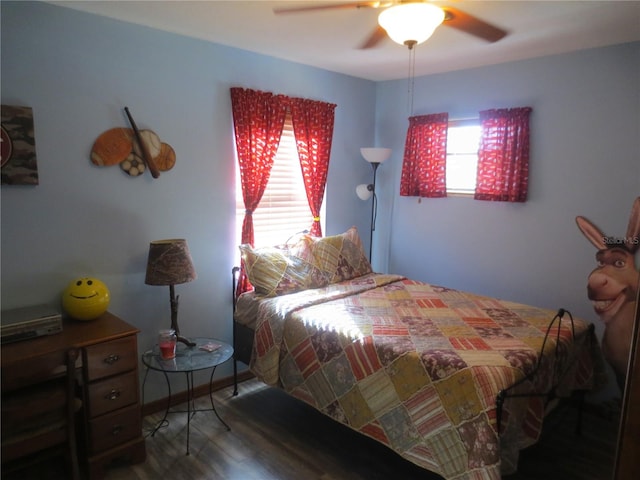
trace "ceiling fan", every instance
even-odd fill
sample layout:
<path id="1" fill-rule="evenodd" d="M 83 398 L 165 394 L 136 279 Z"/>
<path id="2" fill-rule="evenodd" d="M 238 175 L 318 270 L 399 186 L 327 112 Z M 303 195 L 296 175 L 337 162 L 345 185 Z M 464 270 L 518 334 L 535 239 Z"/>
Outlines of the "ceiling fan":
<path id="1" fill-rule="evenodd" d="M 490 42 L 495 42 L 507 35 L 506 31 L 458 9 L 448 6 L 439 7 L 427 0 L 396 0 L 394 1 L 380 1 L 337 3 L 291 7 L 275 8 L 273 13 L 280 14 L 297 13 L 337 9 L 352 9 L 367 8 L 382 9 L 378 19 L 379 24 L 359 48 L 366 49 L 376 46 L 388 35 L 396 43 L 407 45 L 410 49 L 415 45 L 426 41 L 440 24 L 454 28 Z"/>

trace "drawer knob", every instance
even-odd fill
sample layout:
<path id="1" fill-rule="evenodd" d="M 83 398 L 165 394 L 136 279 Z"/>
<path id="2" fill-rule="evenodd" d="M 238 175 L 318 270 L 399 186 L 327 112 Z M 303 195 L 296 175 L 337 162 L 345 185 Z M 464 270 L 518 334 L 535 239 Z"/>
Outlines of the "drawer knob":
<path id="1" fill-rule="evenodd" d="M 119 390 L 112 389 L 104 398 L 108 400 L 115 400 L 120 397 L 121 394 Z"/>
<path id="2" fill-rule="evenodd" d="M 104 359 L 104 362 L 110 365 L 112 365 L 120 359 L 120 357 L 119 356 L 115 354 L 112 354 L 110 355 Z"/>
<path id="3" fill-rule="evenodd" d="M 122 425 L 114 425 L 112 429 L 112 435 L 115 436 L 121 433 L 123 430 L 124 429 Z"/>

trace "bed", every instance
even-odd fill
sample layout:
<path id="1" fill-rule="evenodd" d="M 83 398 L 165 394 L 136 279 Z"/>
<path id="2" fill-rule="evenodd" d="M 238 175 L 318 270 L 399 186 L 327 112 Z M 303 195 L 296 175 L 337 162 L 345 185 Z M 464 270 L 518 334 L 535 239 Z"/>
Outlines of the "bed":
<path id="1" fill-rule="evenodd" d="M 304 236 L 291 245 L 261 249 L 240 246 L 244 268 L 254 289 L 236 297 L 234 288 L 234 336 L 235 360 L 248 364 L 252 373 L 265 384 L 282 389 L 337 421 L 388 446 L 404 458 L 449 480 L 496 479 L 516 471 L 519 451 L 538 441 L 544 418 L 557 399 L 596 388 L 603 383 L 603 363 L 592 325 L 574 317 L 564 309 L 553 311 L 415 281 L 402 276 L 372 272 L 355 227 L 340 235 L 320 238 Z"/>

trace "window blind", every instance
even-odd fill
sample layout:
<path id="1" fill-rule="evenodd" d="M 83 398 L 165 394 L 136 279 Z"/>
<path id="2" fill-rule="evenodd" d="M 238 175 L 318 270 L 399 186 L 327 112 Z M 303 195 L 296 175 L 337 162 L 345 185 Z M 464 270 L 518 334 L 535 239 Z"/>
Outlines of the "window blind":
<path id="1" fill-rule="evenodd" d="M 258 207 L 253 215 L 255 247 L 271 246 L 285 243 L 292 236 L 299 232 L 310 229 L 313 220 L 306 196 L 295 140 L 291 116 L 288 112 L 286 117 L 282 135 L 277 153 L 275 157 L 268 184 Z M 237 234 L 239 239 L 245 211 L 239 179 L 239 173 L 237 173 L 236 200 L 236 214 Z"/>

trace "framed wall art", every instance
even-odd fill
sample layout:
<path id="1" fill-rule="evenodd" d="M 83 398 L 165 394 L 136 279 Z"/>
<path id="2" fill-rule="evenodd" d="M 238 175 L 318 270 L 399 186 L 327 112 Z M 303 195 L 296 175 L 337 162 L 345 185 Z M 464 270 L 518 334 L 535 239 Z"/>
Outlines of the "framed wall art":
<path id="1" fill-rule="evenodd" d="M 33 114 L 31 107 L 1 105 L 1 139 L 0 146 L 1 150 L 0 158 L 1 185 L 39 185 L 36 155 Z"/>

